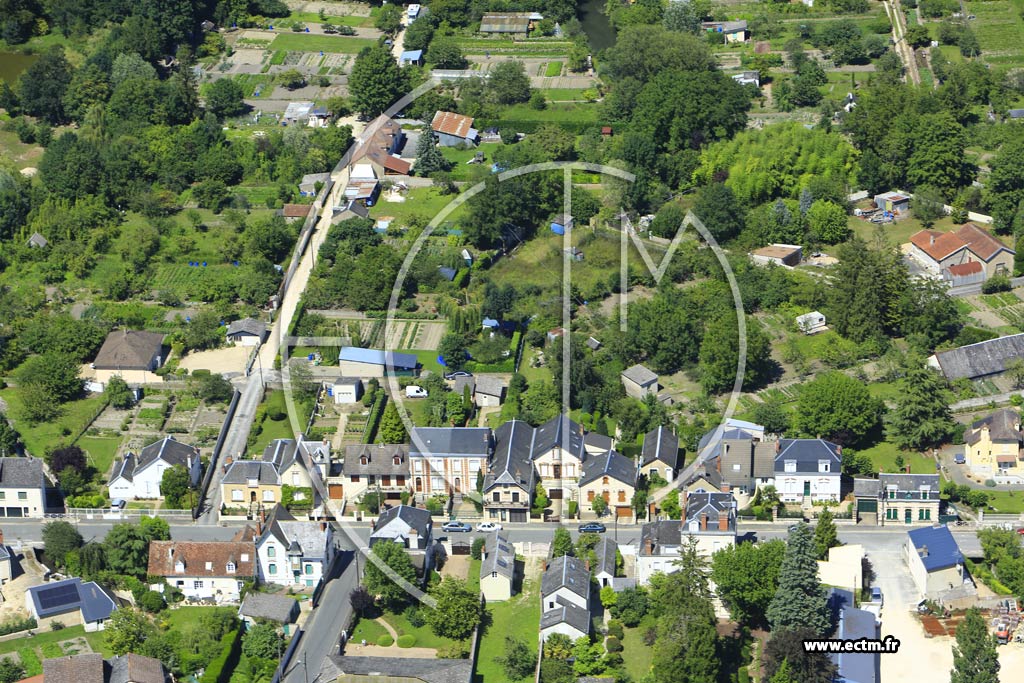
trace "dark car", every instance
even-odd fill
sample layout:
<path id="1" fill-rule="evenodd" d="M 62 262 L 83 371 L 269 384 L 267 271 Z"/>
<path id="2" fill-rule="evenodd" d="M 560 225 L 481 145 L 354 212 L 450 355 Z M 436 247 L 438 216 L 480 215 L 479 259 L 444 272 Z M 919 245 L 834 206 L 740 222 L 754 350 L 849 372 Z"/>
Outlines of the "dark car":
<path id="1" fill-rule="evenodd" d="M 607 530 L 604 524 L 597 522 L 588 522 L 590 523 L 585 523 L 578 526 L 578 531 L 581 533 L 603 533 Z"/>
<path id="2" fill-rule="evenodd" d="M 445 380 L 450 380 L 454 379 L 458 377 L 473 377 L 472 373 L 465 371 L 453 371 L 444 375 Z"/>
<path id="3" fill-rule="evenodd" d="M 445 532 L 470 532 L 473 528 L 467 523 L 459 521 L 450 521 L 442 524 L 442 530 Z"/>

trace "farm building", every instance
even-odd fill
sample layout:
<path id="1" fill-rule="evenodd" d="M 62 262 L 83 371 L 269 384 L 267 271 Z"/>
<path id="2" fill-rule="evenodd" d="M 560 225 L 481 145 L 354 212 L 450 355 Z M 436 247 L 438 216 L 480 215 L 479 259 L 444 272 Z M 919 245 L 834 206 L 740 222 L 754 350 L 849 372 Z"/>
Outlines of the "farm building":
<path id="1" fill-rule="evenodd" d="M 781 244 L 771 244 L 767 246 L 753 250 L 749 254 L 751 260 L 758 265 L 768 265 L 773 263 L 780 266 L 793 267 L 799 265 L 802 259 L 802 247 L 797 245 Z"/>
<path id="2" fill-rule="evenodd" d="M 339 354 L 339 368 L 345 377 L 385 377 L 385 367 L 397 375 L 414 375 L 419 362 L 415 355 L 380 350 L 355 347 L 342 347 Z"/>
<path id="3" fill-rule="evenodd" d="M 905 215 L 909 212 L 911 195 L 899 192 L 887 192 L 874 196 L 874 203 L 878 210 L 884 211 L 898 215 Z"/>
<path id="4" fill-rule="evenodd" d="M 382 114 L 371 122 L 364 133 L 365 139 L 353 152 L 350 163 L 354 164 L 361 163 L 370 165 L 377 179 L 388 175 L 409 175 L 411 163 L 399 156 L 406 142 L 406 137 L 399 124 Z"/>
<path id="5" fill-rule="evenodd" d="M 507 34 L 524 38 L 528 37 L 533 22 L 543 19 L 541 14 L 528 12 L 508 12 L 504 13 L 485 13 L 481 19 L 480 32 L 487 34 Z"/>
<path id="6" fill-rule="evenodd" d="M 621 373 L 621 379 L 627 394 L 632 397 L 641 400 L 648 394 L 656 394 L 658 387 L 658 375 L 646 367 L 640 364 L 635 364 Z"/>
<path id="7" fill-rule="evenodd" d="M 446 147 L 456 146 L 462 144 L 476 144 L 479 137 L 478 132 L 473 128 L 474 118 L 446 111 L 437 111 L 431 123 L 431 127 L 440 145 Z"/>
<path id="8" fill-rule="evenodd" d="M 412 65 L 419 66 L 423 64 L 423 50 L 409 50 L 401 52 L 399 59 L 399 65 L 402 66 Z"/>

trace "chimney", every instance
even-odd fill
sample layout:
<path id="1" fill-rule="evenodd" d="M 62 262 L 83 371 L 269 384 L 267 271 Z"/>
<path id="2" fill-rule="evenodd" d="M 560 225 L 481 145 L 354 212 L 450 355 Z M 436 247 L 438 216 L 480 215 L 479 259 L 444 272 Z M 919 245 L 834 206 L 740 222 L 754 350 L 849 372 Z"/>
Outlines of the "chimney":
<path id="1" fill-rule="evenodd" d="M 929 244 L 933 246 L 936 240 L 934 233 L 933 233 L 929 235 Z"/>
<path id="2" fill-rule="evenodd" d="M 705 512 L 701 514 L 700 531 L 706 531 L 708 522 L 708 516 Z"/>
<path id="3" fill-rule="evenodd" d="M 408 534 L 411 538 L 412 537 L 419 535 L 415 527 L 410 527 Z"/>
<path id="4" fill-rule="evenodd" d="M 729 521 L 728 514 L 724 512 L 720 512 L 718 519 L 718 531 L 728 531 Z"/>
<path id="5" fill-rule="evenodd" d="M 261 508 L 260 515 L 260 521 L 265 523 L 266 515 L 266 510 Z"/>
<path id="6" fill-rule="evenodd" d="M 775 443 L 775 450 L 778 454 L 781 450 L 781 442 L 782 441 L 778 440 Z"/>
<path id="7" fill-rule="evenodd" d="M 716 461 L 716 469 L 720 474 L 721 472 L 721 462 L 722 458 L 721 457 L 717 458 L 716 457 L 715 463 Z"/>
<path id="8" fill-rule="evenodd" d="M 929 556 L 929 551 L 927 545 L 923 545 L 919 551 L 919 555 L 923 558 L 925 558 Z"/>
<path id="9" fill-rule="evenodd" d="M 645 554 L 649 555 L 653 554 L 653 542 L 650 538 L 646 538 L 644 545 L 644 550 Z"/>
<path id="10" fill-rule="evenodd" d="M 842 454 L 842 447 L 841 445 L 837 445 L 836 450 L 837 454 L 841 456 Z"/>

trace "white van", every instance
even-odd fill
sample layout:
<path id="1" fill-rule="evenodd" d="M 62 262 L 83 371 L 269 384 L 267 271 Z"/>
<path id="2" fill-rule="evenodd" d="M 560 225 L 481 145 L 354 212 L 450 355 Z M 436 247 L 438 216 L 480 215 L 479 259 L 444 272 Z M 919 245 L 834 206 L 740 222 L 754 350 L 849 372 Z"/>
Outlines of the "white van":
<path id="1" fill-rule="evenodd" d="M 410 385 L 406 387 L 406 398 L 426 398 L 428 394 L 427 390 L 419 386 L 414 385 Z"/>

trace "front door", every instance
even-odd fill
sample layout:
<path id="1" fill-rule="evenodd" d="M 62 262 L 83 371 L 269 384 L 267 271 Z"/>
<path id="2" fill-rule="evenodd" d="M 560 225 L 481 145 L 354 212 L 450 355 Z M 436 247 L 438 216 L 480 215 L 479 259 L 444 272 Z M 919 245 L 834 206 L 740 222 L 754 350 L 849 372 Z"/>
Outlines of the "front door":
<path id="1" fill-rule="evenodd" d="M 912 511 L 910 508 L 906 508 L 905 511 L 905 523 L 910 524 L 912 521 Z"/>
<path id="2" fill-rule="evenodd" d="M 461 493 L 461 478 L 457 477 L 456 477 L 454 481 L 454 488 L 456 493 Z"/>
<path id="3" fill-rule="evenodd" d="M 804 481 L 803 492 L 804 497 L 809 497 L 811 494 L 811 485 L 809 481 Z"/>
<path id="4" fill-rule="evenodd" d="M 420 477 L 416 477 L 415 482 L 415 490 L 418 494 L 422 492 L 422 480 Z"/>
<path id="5" fill-rule="evenodd" d="M 553 476 L 556 480 L 561 478 L 561 464 L 553 464 Z"/>

